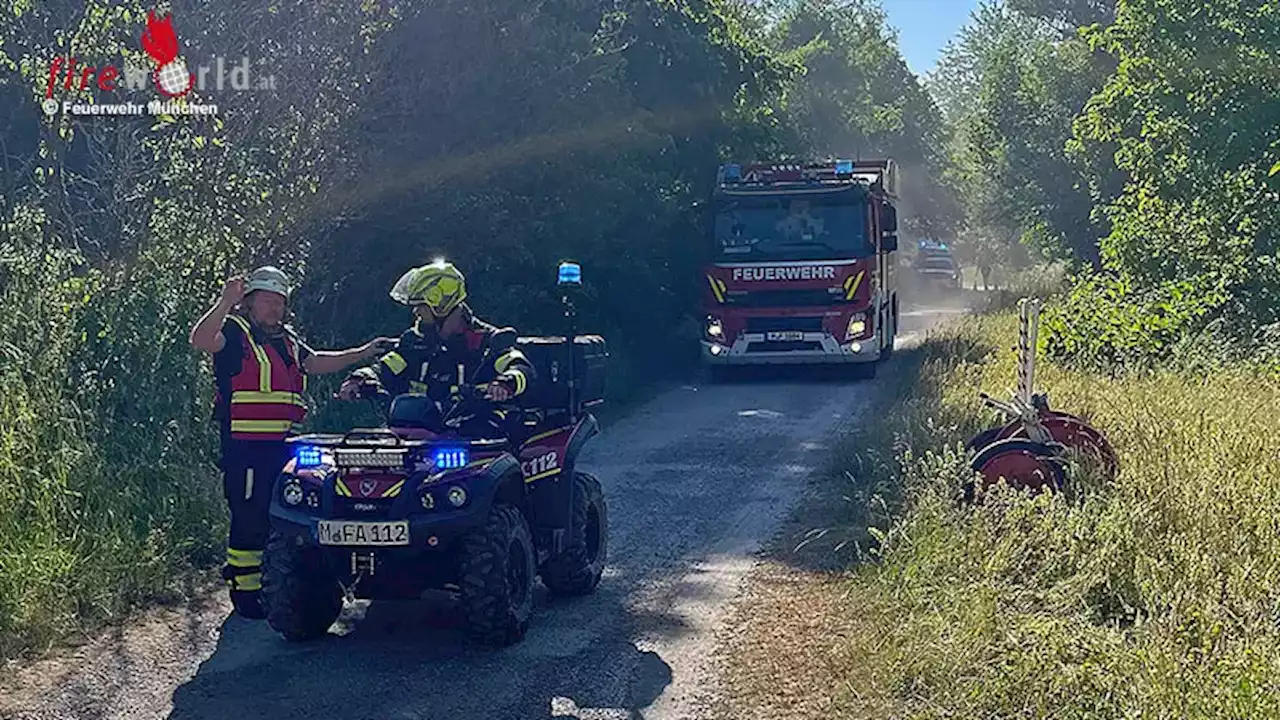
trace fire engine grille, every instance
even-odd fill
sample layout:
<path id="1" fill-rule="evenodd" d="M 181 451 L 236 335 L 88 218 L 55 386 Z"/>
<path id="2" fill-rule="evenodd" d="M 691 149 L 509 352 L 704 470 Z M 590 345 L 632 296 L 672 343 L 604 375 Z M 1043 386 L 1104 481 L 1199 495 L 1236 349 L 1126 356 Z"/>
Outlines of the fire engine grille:
<path id="1" fill-rule="evenodd" d="M 767 290 L 733 291 L 726 294 L 725 300 L 727 305 L 743 307 L 818 307 L 841 303 L 845 301 L 844 295 L 840 293 L 831 293 L 826 289 L 808 290 Z"/>
<path id="2" fill-rule="evenodd" d="M 746 321 L 746 332 L 752 333 L 778 331 L 793 331 L 822 332 L 824 317 L 749 317 Z"/>
<path id="3" fill-rule="evenodd" d="M 753 342 L 748 344 L 747 353 L 772 352 L 817 351 L 822 349 L 821 342 L 799 341 L 791 342 Z"/>

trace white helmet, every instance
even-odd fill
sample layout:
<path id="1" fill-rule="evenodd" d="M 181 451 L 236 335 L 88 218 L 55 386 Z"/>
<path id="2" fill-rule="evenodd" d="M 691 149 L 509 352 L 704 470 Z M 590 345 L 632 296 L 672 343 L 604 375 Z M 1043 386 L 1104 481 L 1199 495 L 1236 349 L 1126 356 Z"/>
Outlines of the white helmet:
<path id="1" fill-rule="evenodd" d="M 263 290 L 281 295 L 288 299 L 291 293 L 288 276 L 281 270 L 273 266 L 264 266 L 256 269 L 249 275 L 245 287 L 246 294 L 259 290 Z"/>

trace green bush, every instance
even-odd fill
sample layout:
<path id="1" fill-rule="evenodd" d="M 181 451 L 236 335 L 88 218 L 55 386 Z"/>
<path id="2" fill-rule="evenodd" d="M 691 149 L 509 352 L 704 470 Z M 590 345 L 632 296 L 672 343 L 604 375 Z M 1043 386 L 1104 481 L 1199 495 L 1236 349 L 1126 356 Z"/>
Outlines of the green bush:
<path id="1" fill-rule="evenodd" d="M 1125 279 L 1103 274 L 1078 276 L 1068 295 L 1061 303 L 1048 306 L 1042 316 L 1047 357 L 1072 362 L 1079 366 L 1117 371 L 1149 369 L 1167 359 L 1173 346 L 1198 336 L 1212 314 L 1221 309 L 1227 295 L 1195 282 L 1169 282 L 1153 288 L 1137 288 Z"/>

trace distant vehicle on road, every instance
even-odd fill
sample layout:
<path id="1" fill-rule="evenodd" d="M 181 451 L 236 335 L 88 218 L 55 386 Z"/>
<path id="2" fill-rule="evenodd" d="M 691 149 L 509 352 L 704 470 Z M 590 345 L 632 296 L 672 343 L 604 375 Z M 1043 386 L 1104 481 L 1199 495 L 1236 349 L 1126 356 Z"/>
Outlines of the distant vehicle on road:
<path id="1" fill-rule="evenodd" d="M 931 240 L 921 240 L 918 244 L 918 252 L 913 263 L 913 269 L 918 285 L 925 290 L 957 291 L 961 289 L 961 271 L 949 247 L 944 243 Z"/>

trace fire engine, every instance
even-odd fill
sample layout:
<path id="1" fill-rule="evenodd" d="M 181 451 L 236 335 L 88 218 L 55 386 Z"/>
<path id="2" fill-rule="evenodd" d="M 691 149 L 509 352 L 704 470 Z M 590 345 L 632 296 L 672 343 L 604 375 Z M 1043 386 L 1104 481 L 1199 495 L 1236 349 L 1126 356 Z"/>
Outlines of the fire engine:
<path id="1" fill-rule="evenodd" d="M 802 164 L 728 164 L 720 166 L 711 202 L 712 257 L 705 268 L 704 305 L 706 314 L 701 357 L 716 375 L 728 366 L 779 364 L 860 364 L 868 376 L 874 374 L 875 364 L 891 352 L 899 321 L 896 275 L 897 225 L 897 168 L 893 160 L 836 160 Z"/>

